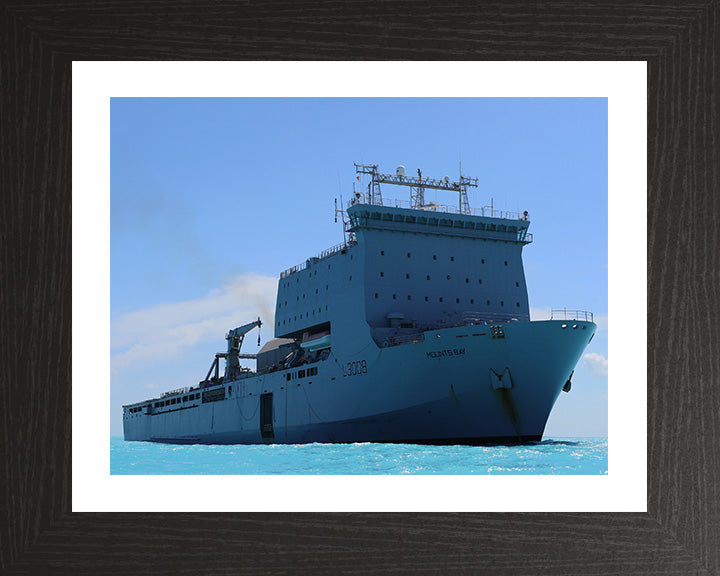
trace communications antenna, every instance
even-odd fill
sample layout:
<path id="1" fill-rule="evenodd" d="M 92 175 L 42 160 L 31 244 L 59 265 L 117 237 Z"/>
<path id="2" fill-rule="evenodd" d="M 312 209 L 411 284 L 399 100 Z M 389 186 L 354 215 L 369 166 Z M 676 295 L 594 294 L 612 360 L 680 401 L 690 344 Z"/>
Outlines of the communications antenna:
<path id="1" fill-rule="evenodd" d="M 371 180 L 368 186 L 368 204 L 374 204 L 381 205 L 383 204 L 380 186 L 381 180 L 376 177 L 381 176 L 377 170 L 378 166 L 374 164 L 370 165 L 355 163 L 356 174 L 367 174 L 371 176 Z"/>
<path id="2" fill-rule="evenodd" d="M 461 214 L 471 214 L 467 191 L 467 187 L 478 187 L 478 178 L 471 178 L 460 174 L 458 181 L 451 181 L 447 175 L 444 179 L 435 179 L 422 176 L 422 172 L 418 168 L 416 177 L 406 176 L 404 166 L 399 166 L 394 174 L 387 174 L 379 173 L 376 165 L 355 164 L 357 174 L 367 174 L 371 176 L 371 181 L 368 185 L 368 203 L 382 205 L 382 198 L 380 192 L 380 183 L 386 183 L 396 185 L 409 186 L 411 195 L 411 208 L 421 209 L 431 208 L 435 205 L 431 203 L 426 204 L 424 194 L 426 189 L 433 189 L 453 191 L 458 193 L 458 209 Z"/>

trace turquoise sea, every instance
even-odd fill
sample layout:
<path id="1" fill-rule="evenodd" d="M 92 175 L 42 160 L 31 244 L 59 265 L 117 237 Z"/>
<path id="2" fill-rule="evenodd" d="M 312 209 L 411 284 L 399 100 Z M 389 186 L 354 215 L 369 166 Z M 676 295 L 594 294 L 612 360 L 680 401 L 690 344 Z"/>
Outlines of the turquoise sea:
<path id="1" fill-rule="evenodd" d="M 311 474 L 361 475 L 367 474 L 440 474 L 587 475 L 608 474 L 608 438 L 567 438 L 547 439 L 535 444 L 515 446 L 430 446 L 403 444 L 384 444 L 366 443 L 344 444 L 266 445 L 172 445 L 142 442 L 125 442 L 122 438 L 112 437 L 110 450 L 111 474 L 142 475 L 175 474 L 239 475 L 248 474 L 282 475 Z"/>

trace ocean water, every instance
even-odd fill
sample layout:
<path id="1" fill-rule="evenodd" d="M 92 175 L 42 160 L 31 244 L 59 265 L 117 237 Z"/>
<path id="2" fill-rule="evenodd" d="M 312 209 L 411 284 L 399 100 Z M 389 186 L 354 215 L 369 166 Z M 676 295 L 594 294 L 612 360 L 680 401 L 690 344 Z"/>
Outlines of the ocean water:
<path id="1" fill-rule="evenodd" d="M 361 443 L 349 444 L 261 445 L 173 445 L 143 442 L 125 442 L 122 438 L 112 437 L 110 450 L 111 474 L 150 475 L 194 474 L 221 475 L 242 475 L 249 474 L 286 475 L 333 474 L 337 475 L 392 474 L 440 474 L 591 475 L 608 474 L 608 443 L 606 438 L 568 438 L 546 439 L 539 443 L 515 446 L 426 446 L 422 445 Z"/>

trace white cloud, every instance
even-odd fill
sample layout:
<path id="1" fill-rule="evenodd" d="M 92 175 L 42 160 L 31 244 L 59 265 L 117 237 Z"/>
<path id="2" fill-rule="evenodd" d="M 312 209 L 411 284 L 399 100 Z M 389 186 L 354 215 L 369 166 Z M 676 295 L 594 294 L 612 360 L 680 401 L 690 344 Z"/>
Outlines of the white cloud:
<path id="1" fill-rule="evenodd" d="M 155 362 L 161 357 L 164 361 L 178 357 L 200 342 L 220 340 L 228 330 L 251 321 L 260 316 L 265 326 L 273 327 L 277 278 L 247 274 L 232 278 L 227 284 L 199 299 L 161 305 L 125 314 L 111 320 L 111 364 L 113 373 Z"/>
<path id="2" fill-rule="evenodd" d="M 608 359 L 603 355 L 596 353 L 588 353 L 583 356 L 583 365 L 588 368 L 594 376 L 606 378 L 608 375 Z"/>

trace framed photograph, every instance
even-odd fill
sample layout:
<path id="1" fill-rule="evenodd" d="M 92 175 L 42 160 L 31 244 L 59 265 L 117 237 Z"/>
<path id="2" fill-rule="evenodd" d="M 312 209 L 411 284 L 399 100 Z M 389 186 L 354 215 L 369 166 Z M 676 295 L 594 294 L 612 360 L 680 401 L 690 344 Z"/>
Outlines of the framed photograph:
<path id="1" fill-rule="evenodd" d="M 158 6 L 82 8 L 60 3 L 48 8 L 12 3 L 1 11 L 4 77 L 13 79 L 0 94 L 3 148 L 2 188 L 6 189 L 4 316 L 7 413 L 2 455 L 5 517 L 0 540 L 0 568 L 10 573 L 110 573 L 115 571 L 283 573 L 335 573 L 464 571 L 515 574 L 715 573 L 720 567 L 716 527 L 720 501 L 713 492 L 718 472 L 717 405 L 713 382 L 716 347 L 712 325 L 714 261 L 709 247 L 717 244 L 713 192 L 718 188 L 717 157 L 717 73 L 711 51 L 718 33 L 718 3 L 631 6 L 499 5 L 445 9 L 352 4 L 340 11 L 324 6 L 180 6 L 170 15 Z M 109 388 L 95 376 L 109 368 L 109 320 L 89 337 L 81 315 L 109 309 L 109 273 L 108 195 L 102 190 L 87 195 L 89 173 L 110 173 L 106 141 L 89 160 L 76 146 L 82 136 L 77 105 L 95 88 L 103 115 L 102 86 L 112 85 L 112 97 L 135 96 L 127 79 L 146 82 L 148 96 L 176 96 L 177 82 L 194 83 L 195 95 L 204 97 L 210 79 L 235 70 L 244 80 L 265 81 L 254 97 L 274 82 L 294 83 L 302 96 L 318 96 L 313 74 L 334 75 L 340 87 L 346 71 L 382 70 L 375 78 L 389 82 L 392 65 L 412 71 L 406 82 L 445 83 L 440 71 L 485 72 L 488 79 L 504 68 L 508 86 L 575 79 L 576 97 L 603 67 L 630 86 L 647 85 L 639 124 L 647 128 L 647 141 L 638 142 L 627 117 L 627 144 L 647 151 L 647 202 L 636 198 L 644 179 L 613 180 L 613 117 L 618 118 L 610 92 L 593 94 L 608 99 L 610 187 L 610 318 L 628 362 L 607 393 L 620 399 L 619 422 L 609 421 L 609 471 L 578 487 L 544 475 L 533 486 L 504 475 L 476 484 L 477 477 L 417 478 L 410 488 L 397 477 L 336 483 L 331 476 L 217 478 L 152 476 L 113 478 L 109 473 Z M 478 78 L 454 74 L 457 84 L 440 95 L 469 96 Z M 620 239 L 616 250 L 641 256 L 612 271 L 613 237 Z M 88 218 L 74 191 L 82 187 L 97 218 Z M 88 257 L 98 263 L 94 276 L 77 278 Z M 168 59 L 244 61 L 223 63 L 156 62 Z M 391 60 L 399 62 L 343 64 L 319 61 Z M 85 453 L 97 462 L 79 468 L 74 461 Z M 605 495 L 605 486 L 615 482 L 619 500 Z M 291 58 L 310 62 L 251 62 Z M 612 189 L 621 191 L 614 212 Z M 82 87 L 76 72 L 85 67 Z M 538 96 L 558 96 L 556 88 Z M 342 97 L 340 88 L 324 96 Z"/>

